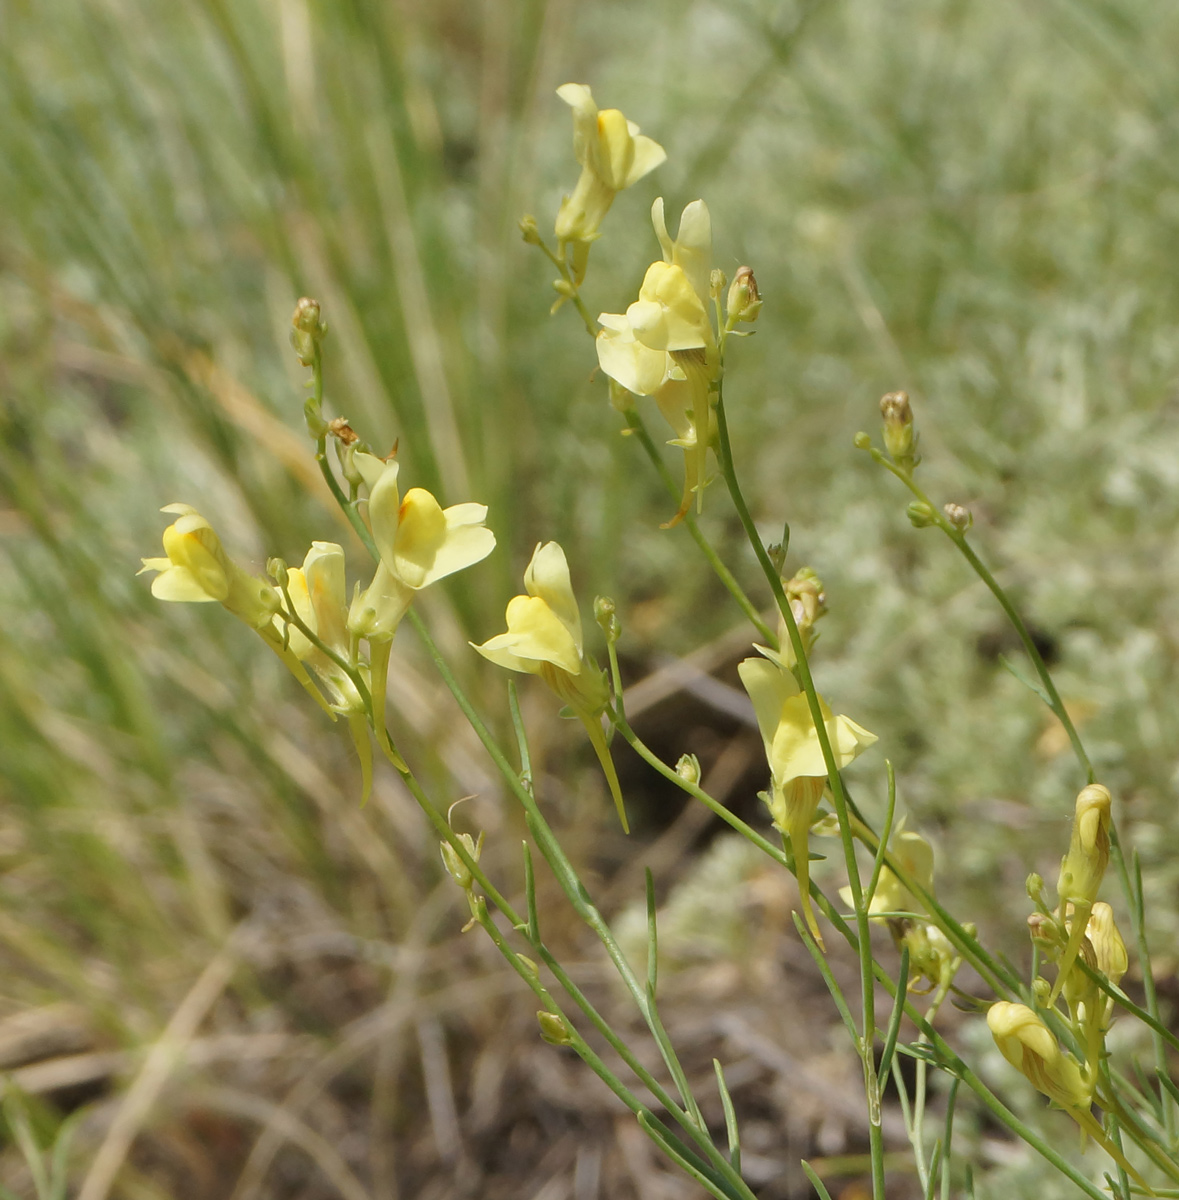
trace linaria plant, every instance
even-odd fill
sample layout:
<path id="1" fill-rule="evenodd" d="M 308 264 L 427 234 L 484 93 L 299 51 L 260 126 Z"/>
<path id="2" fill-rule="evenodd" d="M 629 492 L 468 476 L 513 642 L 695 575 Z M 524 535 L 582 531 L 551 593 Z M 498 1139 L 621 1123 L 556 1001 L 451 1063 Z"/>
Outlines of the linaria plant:
<path id="1" fill-rule="evenodd" d="M 607 597 L 594 600 L 594 637 L 582 626 L 577 567 L 552 540 L 537 546 L 500 632 L 473 648 L 497 666 L 540 677 L 581 726 L 598 757 L 624 829 L 627 809 L 609 745 L 621 739 L 653 770 L 708 809 L 799 883 L 801 916 L 794 918 L 862 1065 L 872 1195 L 882 1200 L 888 1193 L 881 1102 L 887 1080 L 894 1081 L 922 1194 L 945 1197 L 971 1185 L 972 1163 L 959 1161 L 954 1146 L 955 1117 L 965 1098 L 1026 1144 L 1085 1196 L 1179 1195 L 1178 1089 L 1168 1074 L 1168 1053 L 1179 1045 L 1160 1017 L 1145 939 L 1141 871 L 1118 837 L 1114 799 L 1096 777 L 1082 740 L 1014 603 L 969 538 L 971 513 L 955 502 L 940 506 L 921 489 L 914 407 L 903 391 L 882 398 L 883 450 L 864 432 L 854 442 L 908 490 L 912 525 L 937 530 L 990 590 L 1025 649 L 1031 672 L 1020 676 L 1059 720 L 1075 753 L 1081 787 L 1054 897 L 1038 876 L 1029 880 L 1030 970 L 1025 974 L 981 942 L 974 925 L 947 910 L 934 893 L 934 849 L 922 833 L 900 820 L 893 767 L 885 760 L 879 786 L 853 798 L 841 771 L 878 740 L 815 683 L 815 624 L 827 607 L 822 582 L 802 564 L 788 575 L 789 526 L 780 544 L 767 546 L 746 503 L 727 428 L 725 384 L 732 357 L 764 304 L 752 268 L 741 267 L 730 282 L 713 263 L 713 227 L 703 199 L 688 202 L 671 237 L 662 198 L 654 203 L 652 255 L 636 297 L 612 297 L 598 316 L 585 296 L 590 254 L 620 193 L 665 161 L 663 149 L 616 109 L 599 110 L 588 87 L 570 82 L 557 93 L 572 108 L 579 179 L 556 213 L 551 235 L 530 215 L 520 220 L 525 242 L 539 249 L 557 270 L 555 309 L 573 308 L 594 344 L 585 351 L 609 381 L 602 422 L 620 419 L 631 443 L 661 477 L 675 506 L 666 537 L 688 535 L 750 623 L 750 653 L 738 668 L 762 734 L 766 759 L 765 821 L 747 822 L 702 789 L 696 761 L 664 762 L 628 723 L 617 655 L 627 619 Z M 502 746 L 411 604 L 419 590 L 485 559 L 495 548 L 494 514 L 472 500 L 446 508 L 420 486 L 405 491 L 396 454 L 378 455 L 345 420 L 326 411 L 322 359 L 327 328 L 317 302 L 303 298 L 295 310 L 291 341 L 311 375 L 304 415 L 324 481 L 373 561 L 362 572 L 335 542 L 313 542 L 300 568 L 272 559 L 265 580 L 236 566 L 207 522 L 187 503 L 166 506 L 177 519 L 164 532 L 165 556 L 143 559 L 160 600 L 219 603 L 257 632 L 330 718 L 345 716 L 369 786 L 374 744 L 402 780 L 439 838 L 444 866 L 466 897 L 471 920 L 536 997 L 540 1037 L 574 1051 L 628 1109 L 647 1136 L 709 1194 L 722 1200 L 753 1200 L 741 1169 L 741 1119 L 715 1062 L 725 1130 L 710 1127 L 659 1015 L 656 907 L 648 872 L 648 963 L 642 974 L 629 961 L 562 843 L 561 831 L 533 786 L 530 749 L 512 681 L 504 697 L 516 745 Z M 392 642 L 405 622 L 412 626 L 524 816 L 523 907 L 510 902 L 511 883 L 491 878 L 482 866 L 483 835 L 456 832 L 398 744 L 398 718 L 384 703 Z M 534 854 L 541 856 L 574 913 L 595 933 L 660 1052 L 664 1068 L 654 1071 L 625 1033 L 599 1011 L 547 944 L 537 900 Z M 698 522 L 706 487 L 715 481 L 713 505 L 729 505 L 765 578 L 751 596 Z M 969 1054 L 938 1032 L 937 1015 L 952 996 L 1016 1070 L 988 1084 Z M 1070 1117 L 1092 1147 L 1080 1166 L 1024 1115 L 1033 1089 Z M 1154 1070 L 1129 1075 L 1110 1058 L 1105 1039 L 1114 1021 L 1143 1025 L 1153 1042 Z M 1103 889 L 1110 865 L 1125 906 L 1146 1001 L 1140 1006 L 1119 986 L 1131 959 Z M 848 882 L 832 897 L 810 877 L 811 833 L 835 837 Z M 647 426 L 653 401 L 684 458 L 682 486 L 676 482 Z M 846 941 L 858 965 L 858 996 L 846 995 L 826 957 L 831 938 Z M 941 1125 L 931 1138 L 926 1113 L 931 1073 L 944 1077 Z M 977 981 L 968 994 L 956 980 L 965 965 Z M 816 1171 L 801 1164 L 820 1196 L 829 1195 Z M 892 933 L 892 949 L 871 937 L 880 924 Z M 877 1023 L 879 994 L 891 1001 L 891 1016 Z M 645 220 L 629 208 L 618 219 Z"/>

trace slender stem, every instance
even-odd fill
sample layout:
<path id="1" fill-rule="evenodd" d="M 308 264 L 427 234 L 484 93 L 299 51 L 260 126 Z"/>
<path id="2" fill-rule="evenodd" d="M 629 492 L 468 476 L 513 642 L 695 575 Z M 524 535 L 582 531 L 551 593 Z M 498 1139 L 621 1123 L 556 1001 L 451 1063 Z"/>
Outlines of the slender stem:
<path id="1" fill-rule="evenodd" d="M 582 298 L 578 286 L 574 281 L 566 261 L 551 250 L 543 240 L 538 238 L 535 243 L 556 267 L 570 290 L 568 293 L 562 292 L 562 296 L 571 301 L 581 317 L 590 338 L 597 338 L 597 326 Z"/>
<path id="2" fill-rule="evenodd" d="M 757 609 L 727 566 L 701 530 L 695 512 L 689 511 L 684 514 L 682 523 L 717 576 L 762 638 L 773 648 L 777 648 L 777 636 L 763 620 Z M 678 497 L 678 489 L 641 416 L 635 408 L 624 413 L 629 430 L 637 437 L 645 452 L 672 497 Z"/>
<path id="3" fill-rule="evenodd" d="M 480 898 L 472 902 L 473 918 L 487 934 L 502 955 L 542 1002 L 547 1012 L 559 1018 L 568 1032 L 568 1044 L 626 1106 L 631 1112 L 652 1122 L 677 1150 L 724 1195 L 744 1200 L 754 1200 L 753 1195 L 740 1179 L 724 1178 L 723 1173 L 710 1167 L 674 1135 L 672 1131 L 646 1108 L 608 1067 L 576 1030 L 539 978 L 510 946 L 488 912 L 486 905 Z M 720 1160 L 728 1165 L 721 1154 Z"/>
<path id="4" fill-rule="evenodd" d="M 706 1135 L 673 1099 L 602 1016 L 571 978 L 538 935 L 533 936 L 529 923 L 494 886 L 478 862 L 431 802 L 412 773 L 394 761 L 394 765 L 407 788 L 436 832 L 453 849 L 487 897 L 525 939 L 549 969 L 568 995 L 652 1095 L 695 1139 L 709 1157 L 721 1156 Z M 532 977 L 526 980 L 532 987 Z"/>
<path id="5" fill-rule="evenodd" d="M 725 410 L 722 381 L 718 381 L 716 410 L 718 437 L 718 458 L 733 503 L 750 544 L 756 555 L 779 608 L 795 658 L 799 682 L 806 696 L 825 766 L 836 812 L 857 925 L 862 1002 L 862 1029 L 859 1049 L 864 1068 L 869 1115 L 870 1146 L 872 1158 L 874 1200 L 884 1200 L 885 1192 L 879 1082 L 875 1077 L 873 1053 L 875 1034 L 873 963 L 868 916 L 855 853 L 855 843 L 847 799 L 819 698 L 810 671 L 805 648 L 777 568 L 771 560 L 758 532 L 741 490 L 734 465 Z"/>
<path id="6" fill-rule="evenodd" d="M 592 900 L 532 795 L 524 786 L 494 737 L 472 704 L 435 644 L 420 617 L 411 609 L 408 616 L 434 663 L 437 670 L 514 795 L 525 811 L 528 827 L 566 897 L 583 922 L 595 933 L 660 1047 L 661 1054 L 673 1075 L 682 1070 L 666 1038 L 660 1043 L 657 1019 L 652 1012 L 646 993 L 604 918 Z"/>

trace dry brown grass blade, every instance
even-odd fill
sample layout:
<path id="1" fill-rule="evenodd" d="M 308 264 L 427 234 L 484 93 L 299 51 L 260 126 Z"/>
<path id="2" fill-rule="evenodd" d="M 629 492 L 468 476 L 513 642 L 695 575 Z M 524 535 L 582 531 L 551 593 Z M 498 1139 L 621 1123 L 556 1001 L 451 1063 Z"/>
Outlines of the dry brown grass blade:
<path id="1" fill-rule="evenodd" d="M 128 1154 L 169 1076 L 206 1015 L 227 986 L 237 965 L 245 926 L 239 925 L 223 947 L 209 962 L 173 1014 L 160 1037 L 149 1052 L 138 1074 L 128 1090 L 92 1162 L 78 1193 L 78 1200 L 106 1200 Z"/>
<path id="2" fill-rule="evenodd" d="M 324 1137 L 284 1108 L 266 1099 L 231 1088 L 200 1088 L 193 1093 L 193 1102 L 231 1115 L 245 1117 L 277 1131 L 283 1140 L 297 1146 L 313 1161 L 343 1200 L 371 1200 L 370 1194 L 339 1153 Z"/>

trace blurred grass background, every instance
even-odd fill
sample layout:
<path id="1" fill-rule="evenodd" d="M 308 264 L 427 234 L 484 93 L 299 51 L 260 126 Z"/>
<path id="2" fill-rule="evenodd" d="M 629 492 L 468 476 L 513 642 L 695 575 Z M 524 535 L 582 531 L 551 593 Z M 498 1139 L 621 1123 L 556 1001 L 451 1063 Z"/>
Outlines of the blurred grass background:
<path id="1" fill-rule="evenodd" d="M 502 712 L 503 684 L 462 648 L 495 633 L 535 541 L 562 540 L 584 601 L 604 591 L 619 600 L 634 679 L 699 648 L 721 677 L 746 644 L 735 610 L 695 558 L 684 530 L 660 531 L 670 504 L 619 429 L 573 314 L 548 317 L 550 271 L 515 228 L 525 210 L 547 227 L 576 174 L 559 83 L 582 80 L 668 148 L 669 163 L 615 202 L 585 288 L 591 311 L 626 305 L 656 249 L 646 216 L 653 196 L 710 203 L 720 267 L 753 264 L 767 302 L 755 336 L 735 348 L 727 390 L 739 464 L 769 539 L 792 523 L 792 560 L 818 569 L 831 601 L 817 668 L 831 702 L 880 734 L 914 823 L 937 838 L 949 907 L 1019 955 L 1027 871 L 1054 878 L 1080 776 L 1043 708 L 998 662 L 1016 649 L 989 597 L 932 532 L 909 529 L 899 489 L 850 445 L 857 428 L 876 429 L 879 394 L 903 386 L 914 396 L 930 493 L 971 506 L 981 551 L 1025 606 L 1144 864 L 1161 989 L 1179 998 L 1174 820 L 1179 483 L 1179 172 L 1179 11 L 1160 0 L 807 2 L 241 0 L 169 5 L 136 0 L 0 4 L 0 489 L 0 787 L 0 1065 L 18 1068 L 34 1135 L 51 1141 L 65 1112 L 80 1113 L 68 1170 L 85 1197 L 687 1196 L 580 1071 L 537 1042 L 527 999 L 481 945 L 458 935 L 463 916 L 421 821 L 389 778 L 362 812 L 352 754 L 246 630 L 217 609 L 155 604 L 134 569 L 159 546 L 160 505 L 183 499 L 205 512 L 241 561 L 300 560 L 309 539 L 351 537 L 326 500 L 300 426 L 301 377 L 286 340 L 293 300 L 311 293 L 325 306 L 328 404 L 381 447 L 399 439 L 406 477 L 450 502 L 486 501 L 501 551 L 422 608 L 472 686 Z M 692 881 L 732 878 L 732 941 L 685 953 L 679 1033 L 742 1063 L 764 1196 L 806 1196 L 796 1157 L 861 1151 L 846 1058 L 791 1029 L 826 1027 L 826 1005 L 787 936 L 789 895 L 721 841 L 697 854 L 708 829 L 630 771 L 641 838 L 616 836 L 598 780 L 541 695 L 527 695 L 547 796 L 572 847 L 618 908 L 640 894 L 633 861 L 649 854 L 693 945 Z M 493 868 L 514 879 L 517 821 L 405 632 L 392 697 L 408 751 L 442 804 L 473 794 L 456 819 L 487 830 Z M 653 726 L 668 757 L 697 749 L 732 802 L 754 812 L 758 746 L 738 724 L 672 696 Z M 1055 1196 L 1052 1182 L 980 1126 L 961 1143 L 991 1175 L 978 1194 Z M 715 485 L 702 523 L 756 592 L 756 571 Z M 792 1096 L 820 1079 L 845 1079 L 852 1108 L 814 1120 Z M 606 990 L 580 932 L 556 911 L 552 936 Z M 16 1195 L 37 1194 L 24 1157 L 11 1146 L 1 1164 Z M 856 771 L 866 807 L 879 803 L 879 757 Z"/>

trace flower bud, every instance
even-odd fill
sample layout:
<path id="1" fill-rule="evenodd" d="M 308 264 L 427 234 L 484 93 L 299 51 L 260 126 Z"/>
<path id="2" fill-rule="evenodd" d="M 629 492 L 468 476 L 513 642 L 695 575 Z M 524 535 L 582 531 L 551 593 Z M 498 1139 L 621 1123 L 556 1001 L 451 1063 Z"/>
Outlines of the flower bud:
<path id="1" fill-rule="evenodd" d="M 320 304 L 315 300 L 304 296 L 297 302 L 292 319 L 291 341 L 301 364 L 305 366 L 311 366 L 315 357 L 317 345 L 327 333 L 327 326 L 321 319 Z"/>
<path id="2" fill-rule="evenodd" d="M 906 513 L 910 521 L 915 528 L 926 528 L 936 524 L 936 517 L 934 511 L 930 505 L 921 501 L 913 501 L 906 507 Z"/>
<path id="3" fill-rule="evenodd" d="M 996 1043 L 1004 1057 L 1031 1082 L 1036 1089 L 1064 1108 L 1088 1110 L 1092 1100 L 1093 1082 L 1087 1081 L 1076 1061 L 1062 1051 L 1047 1025 L 1033 1010 L 1022 1004 L 1001 1001 L 992 1005 L 987 1015 L 987 1022 Z"/>
<path id="4" fill-rule="evenodd" d="M 713 268 L 710 273 L 709 280 L 709 297 L 715 301 L 719 299 L 728 282 L 727 278 L 723 270 L 719 268 Z"/>
<path id="5" fill-rule="evenodd" d="M 854 435 L 853 443 L 857 449 L 864 450 L 869 450 L 872 444 L 870 435 L 864 431 L 859 431 Z"/>
<path id="6" fill-rule="evenodd" d="M 526 214 L 520 218 L 518 225 L 524 242 L 530 245 L 541 245 L 541 238 L 537 222 L 534 216 Z"/>
<path id="7" fill-rule="evenodd" d="M 960 532 L 964 532 L 971 527 L 974 519 L 969 509 L 954 503 L 948 503 L 943 506 L 943 510 L 951 525 Z"/>
<path id="8" fill-rule="evenodd" d="M 750 267 L 742 266 L 738 270 L 729 288 L 726 304 L 727 323 L 730 327 L 737 322 L 753 323 L 757 319 L 762 303 L 754 273 Z"/>
<path id="9" fill-rule="evenodd" d="M 281 557 L 271 557 L 267 562 L 267 575 L 281 588 L 288 586 L 288 565 Z"/>
<path id="10" fill-rule="evenodd" d="M 1111 906 L 1104 902 L 1096 902 L 1093 906 L 1086 931 L 1087 937 L 1093 948 L 1096 968 L 1105 974 L 1113 985 L 1117 985 L 1128 969 L 1128 957 L 1125 944 L 1115 922 Z"/>
<path id="11" fill-rule="evenodd" d="M 1108 862 L 1110 850 L 1111 798 L 1108 789 L 1098 783 L 1083 788 L 1077 797 L 1074 822 L 1068 853 L 1063 857 L 1057 889 L 1061 906 L 1069 902 L 1090 905 L 1095 901 Z"/>
<path id="12" fill-rule="evenodd" d="M 908 394 L 903 391 L 887 393 L 880 401 L 880 410 L 884 423 L 883 434 L 886 449 L 898 467 L 909 472 L 918 464 L 915 455 L 917 439 L 914 429 L 912 412 Z"/>
<path id="13" fill-rule="evenodd" d="M 516 955 L 517 959 L 524 967 L 527 973 L 534 979 L 539 979 L 540 973 L 539 968 L 535 961 L 523 955 Z"/>
<path id="14" fill-rule="evenodd" d="M 615 602 L 610 597 L 598 596 L 594 602 L 594 618 L 605 634 L 608 643 L 613 644 L 619 639 L 621 632 L 621 626 L 616 614 Z"/>
<path id="15" fill-rule="evenodd" d="M 1054 952 L 1058 951 L 1062 940 L 1059 927 L 1056 921 L 1051 917 L 1039 912 L 1028 915 L 1027 922 L 1030 937 L 1033 943 L 1040 947 L 1042 951 L 1054 957 Z"/>
<path id="16" fill-rule="evenodd" d="M 701 767 L 697 755 L 685 753 L 677 761 L 675 769 L 677 774 L 680 778 L 693 785 L 699 785 L 701 777 Z"/>
<path id="17" fill-rule="evenodd" d="M 1026 891 L 1029 898 L 1034 904 L 1040 905 L 1044 881 L 1040 874 L 1033 872 L 1027 877 L 1026 884 Z"/>
<path id="18" fill-rule="evenodd" d="M 473 876 L 468 866 L 449 842 L 441 842 L 440 847 L 442 859 L 447 871 L 463 891 L 470 891 L 473 885 Z M 457 835 L 457 839 L 473 860 L 478 862 L 482 850 L 483 838 L 481 833 L 477 844 L 470 834 L 462 833 Z"/>
<path id="19" fill-rule="evenodd" d="M 542 1010 L 537 1013 L 542 1039 L 549 1044 L 559 1046 L 569 1046 L 573 1040 L 573 1034 L 568 1024 L 562 1016 Z"/>

